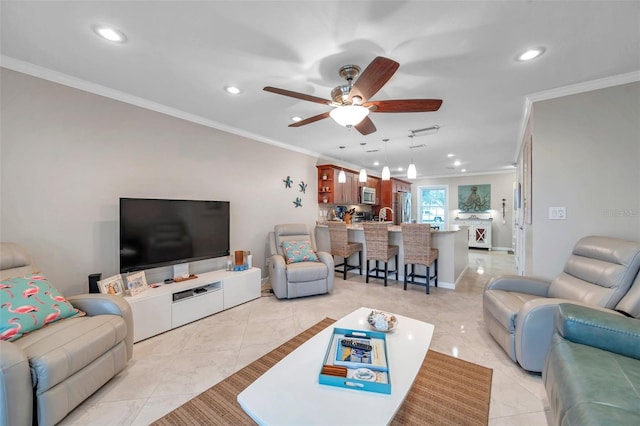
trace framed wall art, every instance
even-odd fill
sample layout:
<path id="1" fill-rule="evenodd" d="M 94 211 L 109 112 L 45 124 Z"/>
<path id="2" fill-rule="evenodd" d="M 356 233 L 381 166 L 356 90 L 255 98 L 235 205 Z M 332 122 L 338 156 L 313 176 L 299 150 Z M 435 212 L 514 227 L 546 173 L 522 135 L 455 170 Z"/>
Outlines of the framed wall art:
<path id="1" fill-rule="evenodd" d="M 478 185 L 458 185 L 458 209 L 462 212 L 469 213 L 486 212 L 491 209 L 491 184 L 482 184 Z"/>

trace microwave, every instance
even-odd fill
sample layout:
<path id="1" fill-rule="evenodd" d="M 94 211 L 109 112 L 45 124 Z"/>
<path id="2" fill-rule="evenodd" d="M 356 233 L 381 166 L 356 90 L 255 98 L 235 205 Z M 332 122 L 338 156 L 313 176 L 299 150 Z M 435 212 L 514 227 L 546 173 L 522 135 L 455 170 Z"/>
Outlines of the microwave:
<path id="1" fill-rule="evenodd" d="M 376 189 L 371 187 L 361 187 L 361 189 L 360 200 L 361 204 L 369 204 L 373 205 L 376 204 Z"/>

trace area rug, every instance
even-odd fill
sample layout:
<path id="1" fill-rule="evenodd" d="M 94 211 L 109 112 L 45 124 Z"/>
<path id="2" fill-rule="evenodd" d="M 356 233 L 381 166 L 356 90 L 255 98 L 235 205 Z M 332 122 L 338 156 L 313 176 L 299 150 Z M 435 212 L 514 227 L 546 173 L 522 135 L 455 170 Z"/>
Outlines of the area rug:
<path id="1" fill-rule="evenodd" d="M 486 425 L 488 421 L 491 387 L 492 370 L 481 366 L 430 350 L 425 359 L 416 379 L 403 404 L 392 421 L 391 425 Z M 254 425 L 253 421 L 243 410 L 237 402 L 237 395 L 270 368 L 301 344 L 335 322 L 332 318 L 326 318 L 277 348 L 225 379 L 158 420 L 152 425 L 159 426 L 176 425 L 180 426 L 207 425 Z"/>

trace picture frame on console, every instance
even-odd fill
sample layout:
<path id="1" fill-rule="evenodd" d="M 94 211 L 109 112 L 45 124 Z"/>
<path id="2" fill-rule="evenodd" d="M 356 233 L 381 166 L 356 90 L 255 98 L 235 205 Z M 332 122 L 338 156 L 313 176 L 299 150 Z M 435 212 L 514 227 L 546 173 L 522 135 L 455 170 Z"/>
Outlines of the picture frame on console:
<path id="1" fill-rule="evenodd" d="M 147 289 L 148 285 L 144 271 L 140 271 L 126 275 L 127 282 L 127 286 L 132 297 L 133 296 Z"/>
<path id="2" fill-rule="evenodd" d="M 125 290 L 123 281 L 121 276 L 122 275 L 118 274 L 97 282 L 98 287 L 101 293 L 105 294 L 114 295 L 124 295 Z"/>

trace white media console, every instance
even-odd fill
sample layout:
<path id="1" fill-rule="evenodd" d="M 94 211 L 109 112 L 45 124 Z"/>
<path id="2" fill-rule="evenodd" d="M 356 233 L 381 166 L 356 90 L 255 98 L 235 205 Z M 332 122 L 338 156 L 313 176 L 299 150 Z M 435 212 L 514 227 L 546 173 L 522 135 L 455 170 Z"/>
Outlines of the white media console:
<path id="1" fill-rule="evenodd" d="M 134 296 L 124 297 L 131 306 L 134 323 L 134 343 L 175 328 L 260 297 L 261 293 L 261 270 L 257 268 L 251 268 L 244 271 L 233 271 L 219 270 L 198 274 L 197 278 L 169 284 L 162 284 L 158 287 L 148 289 Z"/>

